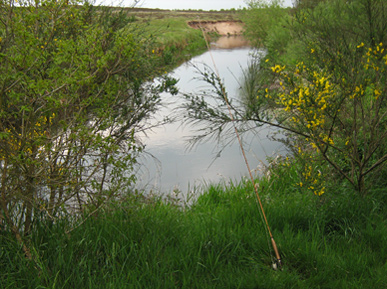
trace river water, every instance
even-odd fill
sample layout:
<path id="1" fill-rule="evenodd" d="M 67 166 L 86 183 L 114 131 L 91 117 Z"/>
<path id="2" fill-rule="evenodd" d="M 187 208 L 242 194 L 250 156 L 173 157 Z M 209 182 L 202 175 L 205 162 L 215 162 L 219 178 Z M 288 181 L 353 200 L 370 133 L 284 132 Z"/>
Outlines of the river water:
<path id="1" fill-rule="evenodd" d="M 210 183 L 227 182 L 231 181 L 237 182 L 244 177 L 249 175 L 238 143 L 235 137 L 235 142 L 228 146 L 219 154 L 219 146 L 215 141 L 200 144 L 191 150 L 187 150 L 187 138 L 196 134 L 193 127 L 184 126 L 178 121 L 156 128 L 141 139 L 145 144 L 147 153 L 140 161 L 142 165 L 138 174 L 138 184 L 139 188 L 159 193 L 168 194 L 174 191 L 179 191 L 184 193 L 200 191 Z M 162 98 L 166 107 L 159 111 L 157 118 L 172 117 L 176 116 L 176 107 L 183 102 L 182 93 L 199 93 L 210 88 L 206 83 L 197 79 L 198 73 L 192 64 L 200 67 L 205 64 L 214 67 L 214 62 L 230 97 L 237 97 L 241 87 L 240 83 L 243 69 L 247 67 L 253 51 L 240 42 L 241 47 L 236 48 L 232 39 L 222 38 L 218 43 L 214 44 L 212 50 L 194 58 L 189 62 L 185 63 L 173 71 L 170 75 L 180 80 L 177 85 L 180 91 L 179 96 L 172 96 L 168 94 L 163 94 Z M 272 131 L 268 128 L 262 128 L 258 131 L 244 138 L 244 146 L 253 174 L 258 174 L 267 163 L 266 158 L 285 153 L 283 145 L 268 138 Z M 234 40 L 241 41 L 236 38 Z"/>

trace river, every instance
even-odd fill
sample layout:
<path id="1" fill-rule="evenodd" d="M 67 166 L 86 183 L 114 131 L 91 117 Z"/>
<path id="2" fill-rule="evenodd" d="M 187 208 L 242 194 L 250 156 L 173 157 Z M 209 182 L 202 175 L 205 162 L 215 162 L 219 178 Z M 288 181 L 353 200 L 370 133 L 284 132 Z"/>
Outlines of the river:
<path id="1" fill-rule="evenodd" d="M 219 155 L 219 147 L 216 142 L 207 142 L 199 145 L 191 150 L 187 150 L 187 137 L 195 135 L 194 128 L 187 126 L 182 126 L 182 122 L 175 122 L 155 129 L 142 139 L 146 146 L 146 155 L 140 160 L 141 166 L 138 175 L 138 186 L 149 191 L 168 194 L 173 191 L 179 191 L 184 193 L 202 191 L 203 187 L 211 183 L 226 182 L 232 181 L 237 182 L 248 173 L 239 145 L 236 141 L 228 146 Z M 162 99 L 166 107 L 159 111 L 157 118 L 161 119 L 166 116 L 174 116 L 177 107 L 183 100 L 182 93 L 198 93 L 209 88 L 207 84 L 197 79 L 198 75 L 197 71 L 192 64 L 199 66 L 206 64 L 213 67 L 213 59 L 230 97 L 237 97 L 241 86 L 240 81 L 242 74 L 242 69 L 246 68 L 251 58 L 252 50 L 241 43 L 237 48 L 232 44 L 233 39 L 222 38 L 214 44 L 212 50 L 194 58 L 189 62 L 185 63 L 173 71 L 170 75 L 179 79 L 178 86 L 181 95 L 175 96 L 163 94 Z M 244 139 L 245 147 L 250 166 L 254 174 L 258 174 L 267 163 L 266 160 L 268 156 L 274 156 L 285 151 L 282 144 L 271 140 L 267 137 L 271 132 L 269 128 L 262 128 L 256 135 L 251 134 Z M 236 42 L 241 40 L 235 37 Z"/>

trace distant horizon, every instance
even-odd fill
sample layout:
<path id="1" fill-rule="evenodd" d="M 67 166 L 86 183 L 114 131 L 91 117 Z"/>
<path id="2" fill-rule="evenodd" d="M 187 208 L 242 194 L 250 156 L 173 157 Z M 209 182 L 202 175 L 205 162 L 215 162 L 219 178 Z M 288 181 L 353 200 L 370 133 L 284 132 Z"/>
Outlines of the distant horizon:
<path id="1" fill-rule="evenodd" d="M 246 0 L 180 0 L 125 0 L 117 1 L 111 0 L 111 4 L 108 0 L 104 0 L 102 4 L 115 6 L 114 4 L 118 3 L 117 7 L 118 6 L 130 7 L 147 8 L 157 9 L 176 10 L 219 10 L 240 9 L 247 8 Z M 292 0 L 284 0 L 284 7 L 292 7 Z"/>

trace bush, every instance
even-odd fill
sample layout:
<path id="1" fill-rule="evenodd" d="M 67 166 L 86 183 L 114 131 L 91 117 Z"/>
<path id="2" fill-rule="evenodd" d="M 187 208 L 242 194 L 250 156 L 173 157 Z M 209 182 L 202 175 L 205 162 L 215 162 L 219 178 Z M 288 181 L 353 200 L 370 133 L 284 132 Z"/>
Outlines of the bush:
<path id="1" fill-rule="evenodd" d="M 0 50 L 1 98 L 0 127 L 1 218 L 4 228 L 13 232 L 18 241 L 22 244 L 22 235 L 30 233 L 33 222 L 43 215 L 52 220 L 68 211 L 75 212 L 86 204 L 98 207 L 121 192 L 122 188 L 130 187 L 136 179 L 131 170 L 142 147 L 136 140 L 135 133 L 158 107 L 160 91 L 167 86 L 153 87 L 146 83 L 153 74 L 159 60 L 151 53 L 153 44 L 128 24 L 133 20 L 123 10 L 92 6 L 89 2 L 47 1 L 42 2 L 16 1 L 0 1 Z M 31 255 L 25 246 L 26 255 Z"/>

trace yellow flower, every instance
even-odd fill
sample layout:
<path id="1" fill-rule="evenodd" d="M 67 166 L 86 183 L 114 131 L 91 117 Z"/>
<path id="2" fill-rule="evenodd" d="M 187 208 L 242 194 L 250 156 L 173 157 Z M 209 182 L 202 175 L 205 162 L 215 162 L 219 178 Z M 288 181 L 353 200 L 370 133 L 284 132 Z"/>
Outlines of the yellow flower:
<path id="1" fill-rule="evenodd" d="M 356 47 L 359 48 L 360 48 L 364 46 L 364 43 L 363 42 Z"/>
<path id="2" fill-rule="evenodd" d="M 381 94 L 382 93 L 378 90 L 376 89 L 374 90 L 375 96 L 375 98 L 378 99 Z"/>
<path id="3" fill-rule="evenodd" d="M 325 192 L 325 187 L 322 187 L 320 191 L 316 193 L 315 191 L 316 196 L 317 195 L 320 196 L 324 194 Z"/>
<path id="4" fill-rule="evenodd" d="M 285 66 L 276 65 L 273 67 L 271 67 L 271 70 L 275 73 L 279 73 L 285 69 Z"/>

